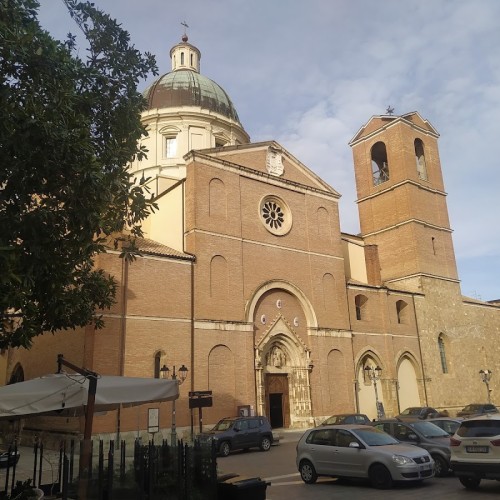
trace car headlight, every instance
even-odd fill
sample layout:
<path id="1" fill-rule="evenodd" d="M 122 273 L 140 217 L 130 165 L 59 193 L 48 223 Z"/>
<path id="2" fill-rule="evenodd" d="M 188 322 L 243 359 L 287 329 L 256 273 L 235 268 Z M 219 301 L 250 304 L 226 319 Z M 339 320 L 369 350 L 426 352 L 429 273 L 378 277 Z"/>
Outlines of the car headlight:
<path id="1" fill-rule="evenodd" d="M 405 456 L 399 455 L 394 455 L 393 454 L 392 459 L 396 464 L 401 465 L 405 465 L 414 463 L 413 459 L 410 458 Z"/>

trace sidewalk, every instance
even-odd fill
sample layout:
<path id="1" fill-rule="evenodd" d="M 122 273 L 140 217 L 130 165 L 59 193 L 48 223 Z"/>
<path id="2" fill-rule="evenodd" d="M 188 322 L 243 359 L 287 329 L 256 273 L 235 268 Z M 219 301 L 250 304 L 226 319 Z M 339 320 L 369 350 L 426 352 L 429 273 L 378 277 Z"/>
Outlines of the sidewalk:
<path id="1" fill-rule="evenodd" d="M 273 431 L 273 436 L 278 436 L 279 440 L 279 443 L 290 442 L 297 442 L 307 429 L 292 429 L 280 428 L 282 429 L 277 429 Z"/>

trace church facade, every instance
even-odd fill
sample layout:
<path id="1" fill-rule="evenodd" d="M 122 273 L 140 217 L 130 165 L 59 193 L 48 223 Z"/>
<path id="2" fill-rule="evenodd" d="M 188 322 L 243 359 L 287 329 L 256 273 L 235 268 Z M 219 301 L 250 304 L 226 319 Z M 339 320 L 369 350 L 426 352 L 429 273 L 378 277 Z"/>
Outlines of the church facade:
<path id="1" fill-rule="evenodd" d="M 431 406 L 452 413 L 471 402 L 500 402 L 495 376 L 500 373 L 500 309 L 498 305 L 461 296 L 438 148 L 438 132 L 417 112 L 371 117 L 350 142 L 353 153 L 361 231 L 358 236 L 342 233 L 338 207 L 339 193 L 275 141 L 251 143 L 225 90 L 200 73 L 201 52 L 184 38 L 171 51 L 172 71 L 159 78 L 144 92 L 149 106 L 142 116 L 150 134 L 143 141 L 149 151 L 147 159 L 130 165 L 135 176 L 146 179 L 160 209 L 144 222 L 146 238 L 137 241 L 142 255 L 130 264 L 119 258 L 119 248 L 98 256 L 95 263 L 118 281 L 117 302 L 111 311 L 104 311 L 105 329 L 97 332 L 92 328 L 38 337 L 31 351 L 13 350 L 3 354 L 7 376 L 27 379 L 54 371 L 58 352 L 75 364 L 105 374 L 160 378 L 162 366 L 189 368 L 176 405 L 177 426 L 187 432 L 200 424 L 198 412 L 189 409 L 188 392 L 212 390 L 213 406 L 203 409 L 203 425 L 211 426 L 219 419 L 242 411 L 268 416 L 274 428 L 308 428 L 334 413 L 362 412 L 373 418 L 382 414 L 393 416 L 410 406 Z M 94 418 L 94 433 L 133 435 L 147 430 L 147 406 L 124 409 Z M 64 420 L 36 417 L 26 426 L 39 431 L 62 430 L 78 432 L 83 428 L 80 418 Z M 171 403 L 160 403 L 160 426 L 167 435 L 172 424 Z M 478 372 L 483 368 L 494 371 L 488 395 Z"/>

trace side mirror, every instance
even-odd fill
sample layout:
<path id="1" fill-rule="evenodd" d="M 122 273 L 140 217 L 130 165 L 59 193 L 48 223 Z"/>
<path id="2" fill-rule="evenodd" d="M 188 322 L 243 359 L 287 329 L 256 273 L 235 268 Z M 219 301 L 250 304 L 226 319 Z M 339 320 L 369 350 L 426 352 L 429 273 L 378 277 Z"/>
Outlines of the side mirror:
<path id="1" fill-rule="evenodd" d="M 355 448 L 360 449 L 360 446 L 358 442 L 350 442 L 349 445 L 350 448 Z"/>
<path id="2" fill-rule="evenodd" d="M 415 433 L 411 433 L 409 434 L 408 435 L 408 439 L 412 441 L 418 441 L 418 437 Z"/>

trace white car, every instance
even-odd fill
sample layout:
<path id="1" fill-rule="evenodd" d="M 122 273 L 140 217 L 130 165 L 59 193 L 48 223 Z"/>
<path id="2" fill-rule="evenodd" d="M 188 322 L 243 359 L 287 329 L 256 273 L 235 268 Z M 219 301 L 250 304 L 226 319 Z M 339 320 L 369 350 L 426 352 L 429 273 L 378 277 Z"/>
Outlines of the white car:
<path id="1" fill-rule="evenodd" d="M 500 480 L 500 414 L 487 414 L 464 420 L 450 440 L 451 452 L 451 468 L 462 484 L 466 489 L 477 489 L 482 479 L 489 479 Z"/>
<path id="2" fill-rule="evenodd" d="M 322 426 L 306 431 L 297 444 L 296 464 L 303 481 L 309 484 L 316 482 L 318 476 L 328 476 L 340 478 L 368 478 L 373 486 L 380 489 L 387 489 L 392 487 L 394 481 L 420 481 L 434 476 L 434 461 L 426 450 L 410 444 L 403 444 L 388 434 L 373 427 L 362 425 L 336 425 L 332 426 Z"/>

